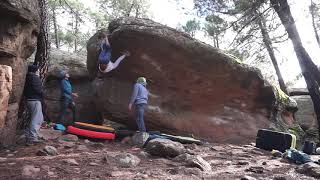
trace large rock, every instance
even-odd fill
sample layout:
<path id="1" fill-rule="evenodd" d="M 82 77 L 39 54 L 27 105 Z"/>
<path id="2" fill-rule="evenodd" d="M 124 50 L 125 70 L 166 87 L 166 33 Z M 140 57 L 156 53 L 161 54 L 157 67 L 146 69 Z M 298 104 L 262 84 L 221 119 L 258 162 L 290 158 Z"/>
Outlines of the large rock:
<path id="1" fill-rule="evenodd" d="M 6 117 L 8 108 L 9 96 L 10 93 L 12 89 L 12 70 L 10 66 L 2 65 L 0 65 L 0 128 L 3 128 L 5 124 Z"/>
<path id="2" fill-rule="evenodd" d="M 184 147 L 181 143 L 172 141 L 167 139 L 161 139 L 157 138 L 148 142 L 147 146 L 146 147 L 146 151 L 152 155 L 163 157 L 175 157 L 179 155 L 184 153 L 186 151 Z"/>
<path id="3" fill-rule="evenodd" d="M 45 146 L 45 147 L 37 152 L 37 155 L 40 156 L 54 156 L 59 154 L 57 149 L 55 147 L 51 146 Z"/>
<path id="4" fill-rule="evenodd" d="M 46 129 L 40 128 L 39 131 L 39 136 L 45 140 L 52 140 L 56 139 L 61 136 L 62 136 L 64 132 L 59 130 L 50 129 Z"/>
<path id="5" fill-rule="evenodd" d="M 210 164 L 200 156 L 198 155 L 190 155 L 186 153 L 184 154 L 182 154 L 174 158 L 173 160 L 179 162 L 186 163 L 187 166 L 196 167 L 202 170 L 203 171 L 210 172 L 212 169 Z"/>
<path id="6" fill-rule="evenodd" d="M 116 156 L 115 155 L 115 159 L 117 159 L 121 167 L 133 167 L 137 166 L 140 162 L 141 160 L 136 156 L 129 153 L 124 153 L 126 154 L 120 154 Z"/>
<path id="7" fill-rule="evenodd" d="M 320 166 L 318 164 L 311 162 L 307 163 L 306 163 L 302 165 L 301 165 L 297 168 L 296 169 L 297 172 L 308 175 L 309 176 L 311 176 L 317 178 L 317 179 L 320 178 Z"/>
<path id="8" fill-rule="evenodd" d="M 147 140 L 148 140 L 149 136 L 149 134 L 145 132 L 141 132 L 134 134 L 132 137 L 132 141 L 134 145 L 141 147 L 143 147 Z"/>
<path id="9" fill-rule="evenodd" d="M 298 106 L 298 110 L 295 114 L 295 117 L 298 122 L 304 130 L 313 129 L 317 129 L 318 127 L 318 125 L 315 112 L 314 110 L 313 103 L 311 99 L 310 95 L 299 95 L 295 96 L 290 96 L 297 102 Z"/>
<path id="10" fill-rule="evenodd" d="M 76 117 L 77 121 L 86 122 L 96 123 L 99 118 L 99 114 L 96 110 L 95 105 L 93 100 L 94 94 L 93 88 L 90 80 L 88 72 L 86 68 L 86 57 L 82 55 L 63 51 L 54 49 L 50 53 L 50 64 L 48 68 L 48 74 L 45 85 L 46 103 L 45 110 L 47 119 L 49 119 L 54 122 L 58 119 L 58 117 L 60 110 L 60 100 L 59 71 L 62 70 L 67 70 L 70 75 L 70 80 L 72 84 L 73 88 L 73 92 L 78 93 L 79 97 L 75 99 L 76 107 Z M 72 120 L 72 114 L 71 112 L 66 115 L 66 119 Z"/>
<path id="11" fill-rule="evenodd" d="M 33 165 L 25 165 L 24 167 L 23 165 L 22 174 L 22 178 L 25 179 L 32 177 L 38 176 L 37 175 L 40 171 L 41 169 L 37 167 L 36 167 Z"/>
<path id="12" fill-rule="evenodd" d="M 32 54 L 35 49 L 37 41 L 37 37 L 39 30 L 39 23 L 40 19 L 38 11 L 38 1 L 30 0 L 2 0 L 0 3 L 0 22 L 1 26 L 0 31 L 0 64 L 10 66 L 12 69 L 12 90 L 9 97 L 8 108 L 4 127 L 0 128 L 0 145 L 6 145 L 12 143 L 16 128 L 18 112 L 18 105 L 20 101 L 22 92 L 24 87 L 26 70 L 26 59 Z"/>
<path id="13" fill-rule="evenodd" d="M 109 24 L 109 30 L 111 34 L 110 40 L 112 48 L 112 57 L 117 58 L 122 50 L 129 50 L 132 55 L 121 63 L 118 69 L 105 75 L 103 81 L 96 80 L 97 90 L 96 104 L 102 112 L 109 115 L 115 121 L 121 122 L 136 127 L 133 116 L 127 111 L 127 106 L 132 90 L 133 84 L 138 76 L 145 76 L 148 80 L 148 88 L 152 95 L 146 110 L 145 119 L 147 129 L 165 131 L 177 134 L 190 134 L 217 142 L 247 143 L 254 139 L 259 128 L 267 128 L 270 123 L 269 119 L 276 97 L 272 87 L 265 81 L 258 70 L 242 63 L 221 51 L 194 39 L 184 33 L 147 19 L 117 19 Z M 87 67 L 91 76 L 95 77 L 97 73 L 97 48 L 99 47 L 98 32 L 87 42 Z"/>

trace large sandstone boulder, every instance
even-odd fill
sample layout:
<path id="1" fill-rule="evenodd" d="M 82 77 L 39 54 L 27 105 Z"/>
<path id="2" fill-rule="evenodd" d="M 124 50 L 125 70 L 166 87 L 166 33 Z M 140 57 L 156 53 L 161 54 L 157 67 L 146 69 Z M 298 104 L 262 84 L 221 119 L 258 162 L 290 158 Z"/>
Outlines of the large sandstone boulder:
<path id="1" fill-rule="evenodd" d="M 318 125 L 315 112 L 314 110 L 313 103 L 311 99 L 310 95 L 298 95 L 296 96 L 290 96 L 297 102 L 298 106 L 298 110 L 295 114 L 295 117 L 296 119 L 303 129 L 307 130 L 310 129 L 317 129 L 318 127 Z"/>
<path id="2" fill-rule="evenodd" d="M 46 93 L 45 104 L 46 104 L 45 109 L 46 118 L 54 122 L 58 119 L 60 108 L 60 96 L 59 73 L 60 70 L 67 70 L 70 75 L 70 80 L 72 84 L 73 88 L 73 92 L 78 93 L 79 97 L 75 99 L 76 105 L 76 115 L 77 121 L 96 123 L 98 114 L 95 109 L 94 98 L 94 93 L 93 89 L 86 66 L 86 57 L 80 54 L 71 53 L 55 49 L 52 49 L 50 53 L 50 64 L 48 68 L 48 75 L 44 86 L 45 88 L 45 95 Z M 72 120 L 72 113 L 66 115 L 66 120 Z"/>
<path id="3" fill-rule="evenodd" d="M 119 68 L 105 75 L 103 80 L 95 80 L 97 92 L 96 103 L 99 108 L 113 120 L 136 127 L 134 118 L 127 108 L 133 85 L 137 77 L 144 76 L 148 79 L 148 88 L 151 94 L 145 115 L 146 126 L 148 130 L 158 130 L 176 134 L 192 134 L 197 137 L 201 137 L 216 142 L 222 142 L 241 143 L 254 141 L 258 128 L 267 128 L 270 123 L 270 117 L 276 97 L 272 87 L 264 80 L 259 71 L 240 62 L 233 57 L 204 43 L 200 42 L 181 32 L 150 20 L 142 19 L 119 19 L 110 23 L 109 28 L 113 59 L 119 56 L 122 50 L 129 50 L 132 55 L 123 61 Z M 99 45 L 98 32 L 87 42 L 87 67 L 91 77 L 95 77 L 97 73 L 96 66 Z"/>
<path id="4" fill-rule="evenodd" d="M 10 93 L 9 101 L 7 106 L 8 110 L 6 115 L 6 119 L 3 127 L 0 127 L 0 145 L 4 145 L 13 142 L 12 139 L 14 137 L 17 123 L 17 119 L 20 99 L 24 86 L 26 70 L 26 59 L 32 54 L 35 49 L 37 40 L 37 36 L 39 29 L 39 23 L 40 19 L 38 11 L 38 1 L 30 0 L 2 0 L 0 3 L 0 26 L 1 24 L 0 33 L 0 64 L 10 66 L 12 69 L 12 89 Z M 1 99 L 4 103 L 6 100 Z"/>
<path id="5" fill-rule="evenodd" d="M 9 96 L 12 89 L 12 70 L 10 66 L 2 65 L 0 65 L 0 128 L 3 128 L 5 124 L 6 117 L 8 109 Z"/>

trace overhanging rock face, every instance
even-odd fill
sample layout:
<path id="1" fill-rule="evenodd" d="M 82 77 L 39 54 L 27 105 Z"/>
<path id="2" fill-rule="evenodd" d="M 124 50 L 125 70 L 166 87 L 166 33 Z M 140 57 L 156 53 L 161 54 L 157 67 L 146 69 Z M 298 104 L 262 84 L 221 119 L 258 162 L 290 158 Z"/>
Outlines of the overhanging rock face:
<path id="1" fill-rule="evenodd" d="M 222 142 L 241 143 L 253 141 L 258 128 L 268 127 L 270 123 L 269 118 L 275 97 L 272 87 L 267 84 L 258 70 L 238 62 L 232 57 L 219 50 L 198 41 L 179 31 L 146 19 L 120 19 L 110 23 L 109 30 L 112 34 L 111 41 L 113 59 L 119 56 L 121 50 L 129 50 L 132 55 L 123 61 L 119 68 L 108 74 L 101 80 L 95 80 L 96 94 L 96 104 L 105 115 L 112 120 L 135 126 L 134 116 L 128 112 L 127 107 L 135 79 L 140 76 L 145 76 L 148 80 L 148 88 L 151 94 L 145 117 L 147 130 L 158 130 L 178 134 L 192 134 L 197 137 L 205 138 L 213 142 Z M 88 42 L 87 68 L 92 77 L 96 76 L 96 65 L 99 43 L 97 32 Z"/>

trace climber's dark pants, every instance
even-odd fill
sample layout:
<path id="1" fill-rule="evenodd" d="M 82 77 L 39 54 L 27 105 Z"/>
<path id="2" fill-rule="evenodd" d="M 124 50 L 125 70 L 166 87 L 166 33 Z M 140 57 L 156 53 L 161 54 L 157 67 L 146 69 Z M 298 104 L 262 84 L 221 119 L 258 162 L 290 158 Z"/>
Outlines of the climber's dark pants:
<path id="1" fill-rule="evenodd" d="M 72 110 L 73 116 L 73 121 L 74 123 L 76 119 L 75 115 L 76 115 L 75 105 L 72 99 L 67 98 L 63 97 L 62 96 L 60 103 L 60 112 L 58 120 L 59 120 L 59 123 L 61 123 L 65 125 L 69 125 L 67 124 L 69 123 L 65 122 L 64 117 L 66 113 L 68 108 L 70 108 Z"/>
<path id="2" fill-rule="evenodd" d="M 144 109 L 146 105 L 147 104 L 136 104 L 135 106 L 136 116 L 136 120 L 138 127 L 139 131 L 142 132 L 146 132 L 146 130 L 144 122 Z"/>

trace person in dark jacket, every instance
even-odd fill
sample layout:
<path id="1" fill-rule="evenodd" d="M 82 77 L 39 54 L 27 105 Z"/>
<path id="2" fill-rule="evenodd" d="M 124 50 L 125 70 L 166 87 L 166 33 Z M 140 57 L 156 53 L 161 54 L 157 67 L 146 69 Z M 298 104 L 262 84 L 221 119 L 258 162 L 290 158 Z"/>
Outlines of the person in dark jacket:
<path id="1" fill-rule="evenodd" d="M 135 106 L 136 116 L 136 122 L 138 126 L 139 131 L 142 132 L 146 132 L 146 130 L 144 120 L 144 114 L 145 106 L 147 105 L 148 101 L 148 95 L 149 93 L 147 89 L 146 90 L 147 81 L 146 83 L 146 78 L 142 77 L 139 77 L 137 80 L 136 85 L 135 83 L 134 88 L 129 105 L 129 109 L 131 112 L 133 104 Z"/>
<path id="2" fill-rule="evenodd" d="M 29 65 L 28 68 L 28 72 L 26 77 L 26 81 L 24 89 L 24 95 L 26 99 L 27 103 L 27 107 L 30 112 L 31 116 L 30 126 L 26 129 L 26 137 L 27 143 L 37 143 L 41 142 L 39 139 L 39 130 L 43 121 L 42 105 L 41 103 L 43 95 L 43 90 L 42 83 L 39 76 L 38 66 L 34 65 Z"/>
<path id="3" fill-rule="evenodd" d="M 61 123 L 67 125 L 69 124 L 64 120 L 64 117 L 66 113 L 68 108 L 69 108 L 72 110 L 73 116 L 73 121 L 74 123 L 76 119 L 75 104 L 73 98 L 79 96 L 75 93 L 72 93 L 72 86 L 69 80 L 69 75 L 66 71 L 62 70 L 61 72 L 60 70 L 60 78 L 61 76 L 60 85 L 61 94 L 60 103 L 60 114 L 58 119 L 59 123 Z"/>

